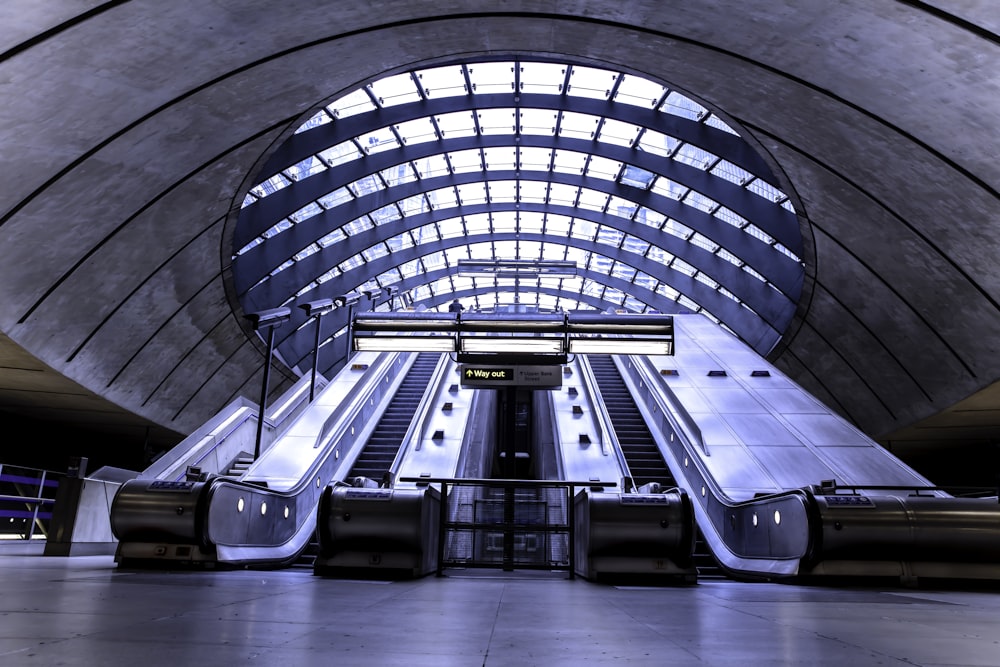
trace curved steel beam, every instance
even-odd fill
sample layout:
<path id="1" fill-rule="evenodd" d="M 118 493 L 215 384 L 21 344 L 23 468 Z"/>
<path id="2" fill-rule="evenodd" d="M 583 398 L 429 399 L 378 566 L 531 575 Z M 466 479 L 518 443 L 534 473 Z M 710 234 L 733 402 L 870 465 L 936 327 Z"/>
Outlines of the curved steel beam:
<path id="1" fill-rule="evenodd" d="M 802 255 L 802 241 L 797 216 L 778 205 L 726 180 L 685 164 L 634 149 L 565 137 L 520 135 L 478 135 L 408 145 L 368 156 L 318 173 L 288 186 L 247 206 L 241 211 L 234 235 L 234 250 L 241 248 L 270 228 L 278 221 L 316 200 L 359 179 L 391 167 L 441 154 L 471 149 L 526 146 L 598 155 L 661 175 L 703 194 L 752 222 L 798 256 Z M 627 187 L 615 182 L 615 188 Z M 623 198 L 629 198 L 623 189 Z"/>
<path id="2" fill-rule="evenodd" d="M 312 243 L 347 223 L 384 207 L 426 191 L 477 183 L 513 180 L 556 183 L 585 188 L 620 197 L 636 205 L 657 212 L 669 211 L 669 217 L 703 235 L 738 257 L 792 298 L 797 298 L 804 271 L 799 263 L 753 236 L 698 209 L 648 191 L 598 178 L 560 172 L 530 171 L 488 172 L 489 178 L 483 179 L 482 172 L 446 175 L 398 185 L 366 195 L 346 204 L 322 212 L 264 241 L 234 259 L 235 288 L 240 295 L 272 270 Z M 620 216 L 556 204 L 520 202 L 518 210 L 533 210 L 590 220 L 635 236 L 678 256 L 735 292 L 727 267 L 732 267 L 742 273 L 728 261 L 670 234 Z M 377 227 L 392 232 L 358 250 L 359 243 L 352 243 L 351 255 L 375 243 L 405 231 L 398 223 L 403 222 L 410 228 L 446 219 L 498 210 L 511 210 L 512 202 L 504 209 L 497 204 L 474 204 L 406 217 Z M 351 256 L 345 253 L 341 259 L 331 258 L 330 265 L 338 264 Z M 347 244 L 337 243 L 331 246 L 348 250 Z"/>
<path id="3" fill-rule="evenodd" d="M 771 168 L 743 138 L 704 123 L 654 109 L 625 103 L 577 96 L 511 92 L 440 97 L 381 108 L 334 121 L 293 135 L 272 154 L 260 172 L 268 177 L 350 138 L 409 121 L 455 113 L 508 108 L 512 110 L 535 109 L 570 112 L 612 119 L 659 132 L 708 151 L 772 183 L 776 181 Z"/>
<path id="4" fill-rule="evenodd" d="M 743 306 L 701 282 L 652 260 L 622 251 L 630 256 L 628 261 L 619 260 L 631 267 L 642 271 L 690 298 L 708 311 L 753 346 L 760 337 L 761 327 L 778 332 L 782 331 L 794 313 L 795 303 L 787 300 L 780 304 L 773 300 L 765 313 L 757 313 Z M 322 295 L 338 294 L 354 290 L 373 276 L 378 276 L 405 263 L 449 248 L 495 240 L 495 235 L 484 234 L 471 237 L 456 237 L 423 244 L 379 258 L 365 265 L 365 270 L 355 269 L 323 283 Z M 616 287 L 625 293 L 634 296 L 643 289 L 633 283 L 582 267 L 577 273 L 599 284 Z M 280 281 L 284 283 L 278 293 L 285 294 L 285 298 L 275 297 L 272 291 L 267 292 L 267 299 L 271 304 L 282 303 L 300 290 L 302 284 L 309 284 L 313 280 L 293 281 L 290 276 L 283 278 L 293 267 L 273 277 L 269 282 Z M 563 245 L 592 249 L 593 243 L 571 238 L 561 238 Z M 655 299 L 643 300 L 656 308 L 662 299 L 663 306 L 668 307 L 669 298 L 656 295 Z M 253 289 L 247 296 L 248 302 L 259 308 L 270 307 L 255 301 L 256 295 Z M 531 234 L 521 234 L 520 239 L 528 241 L 541 241 L 543 236 Z M 425 275 L 418 278 L 421 284 L 430 282 Z M 305 264 L 312 256 L 295 265 Z M 316 294 L 308 297 L 303 298 L 319 298 Z"/>
<path id="5" fill-rule="evenodd" d="M 377 227 L 329 246 L 301 260 L 262 283 L 257 283 L 264 275 L 253 274 L 244 282 L 242 278 L 236 284 L 238 290 L 247 290 L 240 295 L 262 308 L 283 302 L 334 266 L 379 242 L 392 238 L 414 225 L 432 223 L 437 215 L 446 215 L 446 209 L 405 219 L 401 226 L 393 223 Z M 772 324 L 782 319 L 786 311 L 794 308 L 801 282 L 792 282 L 791 295 L 785 295 L 757 280 L 747 280 L 747 275 L 740 268 L 700 248 L 681 248 L 682 240 L 647 227 L 650 232 L 633 235 L 684 259 L 722 285 Z M 677 272 L 661 263 L 638 256 L 626 249 L 600 244 L 592 239 L 575 237 L 568 244 L 566 236 L 521 231 L 517 233 L 494 233 L 472 237 L 461 235 L 447 238 L 451 241 L 447 248 L 479 242 L 520 239 L 573 246 L 615 259 L 625 252 L 629 258 L 626 263 L 674 287 L 671 276 Z M 424 242 L 405 250 L 389 253 L 394 267 L 416 257 L 435 252 L 433 243 Z M 521 204 L 518 210 L 570 215 L 580 210 L 541 204 Z M 625 219 L 584 210 L 586 219 L 603 224 L 613 223 L 620 230 Z M 801 281 L 801 270 L 780 283 L 786 285 L 795 278 Z M 646 232 L 636 224 L 629 232 Z M 497 206 L 480 205 L 482 213 Z M 785 258 L 781 253 L 771 250 L 771 254 Z M 258 261 L 254 266 L 272 266 Z M 710 303 L 699 303 L 712 311 Z M 464 212 L 475 207 L 462 207 Z M 508 210 L 516 210 L 510 202 Z M 657 238 L 652 234 L 660 234 L 663 238 Z M 381 275 L 381 270 L 371 275 Z"/>

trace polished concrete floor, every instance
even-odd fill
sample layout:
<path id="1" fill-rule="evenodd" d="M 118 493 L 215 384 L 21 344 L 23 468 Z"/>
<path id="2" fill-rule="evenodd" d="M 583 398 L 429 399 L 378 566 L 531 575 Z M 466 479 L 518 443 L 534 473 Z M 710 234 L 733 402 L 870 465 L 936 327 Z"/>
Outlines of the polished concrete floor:
<path id="1" fill-rule="evenodd" d="M 456 665 L 578 665 L 624 663 L 643 665 L 1000 665 L 1000 592 L 867 588 L 824 588 L 712 581 L 676 588 L 607 586 L 551 575 L 454 571 L 447 577 L 395 583 L 317 579 L 308 570 L 192 572 L 124 571 L 116 569 L 110 557 L 59 558 L 0 555 L 0 665 L 137 665 L 144 667 L 195 665 Z"/>

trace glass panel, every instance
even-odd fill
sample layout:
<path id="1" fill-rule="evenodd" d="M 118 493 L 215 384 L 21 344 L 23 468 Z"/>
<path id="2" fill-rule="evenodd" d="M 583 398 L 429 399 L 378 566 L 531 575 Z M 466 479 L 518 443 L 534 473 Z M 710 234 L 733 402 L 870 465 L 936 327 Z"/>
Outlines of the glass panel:
<path id="1" fill-rule="evenodd" d="M 379 128 L 375 130 L 358 136 L 358 143 L 363 147 L 366 154 L 373 154 L 400 147 L 399 143 L 392 132 L 389 128 Z"/>
<path id="2" fill-rule="evenodd" d="M 500 211 L 494 213 L 492 217 L 494 233 L 513 233 L 517 231 L 517 221 L 515 212 L 511 211 Z M 498 255 L 501 257 L 516 257 L 516 253 L 509 255 Z"/>
<path id="3" fill-rule="evenodd" d="M 455 152 L 448 155 L 455 173 L 465 173 L 483 171 L 482 155 L 478 149 Z"/>
<path id="4" fill-rule="evenodd" d="M 485 214 L 466 215 L 464 219 L 466 229 L 468 234 L 472 235 L 481 234 L 485 234 L 489 232 L 489 214 Z"/>
<path id="5" fill-rule="evenodd" d="M 427 197 L 431 203 L 431 207 L 436 210 L 456 207 L 458 204 L 456 189 L 452 186 L 431 191 L 427 193 Z"/>
<path id="6" fill-rule="evenodd" d="M 624 238 L 625 234 L 619 230 L 601 225 L 600 225 L 597 233 L 596 242 L 599 244 L 612 246 L 616 248 L 620 246 Z"/>
<path id="7" fill-rule="evenodd" d="M 739 136 L 737 132 L 714 114 L 710 114 L 703 122 L 707 125 L 724 131 L 730 134 Z"/>
<path id="8" fill-rule="evenodd" d="M 473 93 L 480 94 L 513 93 L 513 65 L 509 62 L 486 62 L 467 65 L 469 77 L 473 84 Z"/>
<path id="9" fill-rule="evenodd" d="M 693 120 L 698 120 L 707 112 L 703 107 L 685 96 L 673 90 L 664 102 L 659 106 L 660 110 L 675 115 Z"/>
<path id="10" fill-rule="evenodd" d="M 286 169 L 285 172 L 292 181 L 299 181 L 327 169 L 327 166 L 317 156 L 309 156 L 309 157 Z"/>
<path id="11" fill-rule="evenodd" d="M 411 102 L 415 102 L 421 100 L 414 83 L 409 73 L 405 73 L 384 78 L 369 84 L 369 88 L 383 106 L 391 106 Z"/>
<path id="12" fill-rule="evenodd" d="M 621 122 L 613 119 L 606 119 L 602 126 L 598 140 L 604 143 L 608 143 L 619 146 L 630 147 L 636 138 L 641 128 L 638 126 Z"/>
<path id="13" fill-rule="evenodd" d="M 389 223 L 403 218 L 394 203 L 371 212 L 369 216 L 375 224 L 380 225 Z"/>
<path id="14" fill-rule="evenodd" d="M 709 172 L 713 175 L 724 179 L 735 184 L 742 185 L 752 179 L 753 175 L 749 172 L 726 160 L 722 160 Z"/>
<path id="15" fill-rule="evenodd" d="M 533 62 L 522 62 L 521 67 L 520 78 L 522 91 L 526 93 L 536 93 L 556 95 L 562 92 L 562 86 L 565 76 L 566 66 L 562 64 Z"/>
<path id="16" fill-rule="evenodd" d="M 600 211 L 603 211 L 609 197 L 606 193 L 585 189 L 581 191 L 578 206 L 582 208 Z"/>
<path id="17" fill-rule="evenodd" d="M 545 222 L 546 232 L 552 235 L 559 236 L 569 236 L 570 228 L 571 218 L 559 215 L 547 215 Z"/>
<path id="18" fill-rule="evenodd" d="M 688 191 L 688 188 L 665 177 L 658 177 L 651 190 L 655 193 L 676 200 L 682 199 Z"/>
<path id="19" fill-rule="evenodd" d="M 594 116 L 567 111 L 562 111 L 559 136 L 588 140 L 593 139 L 600 118 Z"/>
<path id="20" fill-rule="evenodd" d="M 626 265 L 621 262 L 615 262 L 612 268 L 610 275 L 613 277 L 622 279 L 631 282 L 636 273 L 636 269 Z"/>
<path id="21" fill-rule="evenodd" d="M 419 82 L 428 98 L 455 96 L 460 96 L 467 93 L 463 71 L 461 66 L 447 66 L 417 71 L 417 77 Z"/>
<path id="22" fill-rule="evenodd" d="M 546 203 L 547 199 L 547 185 L 545 182 L 533 181 L 519 181 L 520 192 L 519 200 L 523 202 Z"/>
<path id="23" fill-rule="evenodd" d="M 465 184 L 457 186 L 458 195 L 463 205 L 468 205 L 481 204 L 486 202 L 486 189 L 485 184 L 481 182 Z"/>
<path id="24" fill-rule="evenodd" d="M 600 156 L 594 155 L 591 159 L 587 171 L 587 175 L 608 180 L 613 180 L 617 178 L 622 166 L 621 162 L 608 159 Z"/>
<path id="25" fill-rule="evenodd" d="M 720 247 L 704 236 L 698 233 L 695 233 L 690 237 L 689 242 L 701 248 L 713 253 Z"/>
<path id="26" fill-rule="evenodd" d="M 651 244 L 643 240 L 626 234 L 622 247 L 625 250 L 636 255 L 645 256 L 647 251 L 651 248 Z"/>
<path id="27" fill-rule="evenodd" d="M 481 133 L 484 135 L 492 135 L 501 134 L 510 135 L 514 133 L 515 115 L 513 109 L 509 108 L 501 108 L 497 109 L 482 109 L 477 112 Z"/>
<path id="28" fill-rule="evenodd" d="M 412 167 L 408 162 L 383 170 L 379 172 L 381 176 L 391 188 L 396 185 L 408 183 L 417 180 L 416 174 Z"/>
<path id="29" fill-rule="evenodd" d="M 329 123 L 334 119 L 323 109 L 318 112 L 295 130 L 295 134 L 307 131 L 314 128 Z"/>
<path id="30" fill-rule="evenodd" d="M 445 257 L 448 265 L 452 267 L 457 266 L 458 259 L 469 259 L 468 246 L 463 245 L 446 249 L 444 252 Z"/>
<path id="31" fill-rule="evenodd" d="M 548 171 L 552 156 L 552 150 L 548 149 L 532 147 L 525 147 L 520 149 L 519 154 L 520 167 L 522 170 L 537 171 Z"/>
<path id="32" fill-rule="evenodd" d="M 443 155 L 437 154 L 420 160 L 415 162 L 415 166 L 419 177 L 424 178 L 430 178 L 438 176 L 447 175 L 451 173 L 448 163 Z"/>
<path id="33" fill-rule="evenodd" d="M 646 170 L 636 167 L 632 165 L 626 164 L 621 179 L 622 184 L 644 189 L 648 188 L 655 178 L 655 174 Z"/>
<path id="34" fill-rule="evenodd" d="M 322 212 L 325 210 L 313 201 L 304 207 L 293 213 L 289 217 L 290 219 L 297 223 L 301 222 Z"/>
<path id="35" fill-rule="evenodd" d="M 647 130 L 640 138 L 638 144 L 638 149 L 649 153 L 663 157 L 670 157 L 682 142 L 674 137 L 652 130 Z"/>
<path id="36" fill-rule="evenodd" d="M 638 271 L 633 281 L 637 286 L 654 291 L 658 281 L 648 274 Z"/>
<path id="37" fill-rule="evenodd" d="M 550 136 L 554 135 L 557 117 L 557 113 L 551 110 L 525 108 L 520 110 L 518 121 L 519 127 L 519 131 L 524 134 Z"/>
<path id="38" fill-rule="evenodd" d="M 662 226 L 666 219 L 666 216 L 660 213 L 644 207 L 641 207 L 634 219 L 638 223 L 658 229 Z"/>
<path id="39" fill-rule="evenodd" d="M 360 158 L 362 155 L 353 141 L 345 141 L 323 151 L 318 154 L 330 167 L 333 167 Z"/>
<path id="40" fill-rule="evenodd" d="M 679 292 L 668 285 L 662 284 L 656 289 L 657 293 L 671 300 L 676 301 L 680 294 Z"/>
<path id="41" fill-rule="evenodd" d="M 361 255 L 355 255 L 350 257 L 340 264 L 338 268 L 345 273 L 357 267 L 362 265 L 364 263 Z"/>
<path id="42" fill-rule="evenodd" d="M 489 190 L 489 195 L 493 202 L 508 202 L 516 200 L 516 181 L 491 181 L 486 184 Z"/>
<path id="43" fill-rule="evenodd" d="M 354 200 L 354 195 L 345 187 L 343 187 L 322 197 L 317 200 L 320 205 L 327 209 L 334 208 L 343 203 L 349 202 Z"/>
<path id="44" fill-rule="evenodd" d="M 747 219 L 727 208 L 723 207 L 719 207 L 714 213 L 715 217 L 735 227 L 742 228 L 749 223 Z"/>
<path id="45" fill-rule="evenodd" d="M 419 245 L 424 243 L 435 242 L 439 241 L 438 226 L 434 223 L 430 223 L 411 230 L 411 233 L 415 243 Z"/>
<path id="46" fill-rule="evenodd" d="M 445 114 L 435 117 L 443 137 L 450 139 L 464 137 L 473 136 L 477 133 L 472 111 L 463 111 Z"/>
<path id="47" fill-rule="evenodd" d="M 387 255 L 390 253 L 384 244 L 380 243 L 367 248 L 362 253 L 366 260 L 371 261 Z"/>
<path id="48" fill-rule="evenodd" d="M 252 188 L 251 192 L 258 197 L 264 197 L 288 186 L 292 182 L 281 174 L 275 174 L 265 181 Z"/>
<path id="49" fill-rule="evenodd" d="M 502 170 L 512 170 L 516 169 L 516 152 L 514 148 L 510 147 L 493 147 L 484 149 L 483 152 L 485 159 L 486 168 L 491 171 Z"/>
<path id="50" fill-rule="evenodd" d="M 293 256 L 293 261 L 299 261 L 319 251 L 321 247 L 316 244 L 312 244 Z"/>
<path id="51" fill-rule="evenodd" d="M 283 219 L 262 234 L 262 235 L 266 240 L 285 230 L 290 228 L 292 224 L 289 220 Z"/>
<path id="52" fill-rule="evenodd" d="M 580 189 L 576 186 L 567 185 L 558 183 L 552 183 L 549 189 L 549 200 L 551 203 L 569 206 L 573 206 Z"/>
<path id="53" fill-rule="evenodd" d="M 554 169 L 563 173 L 569 173 L 582 174 L 586 164 L 587 154 L 570 151 L 556 151 L 554 155 Z"/>
<path id="54" fill-rule="evenodd" d="M 415 195 L 397 202 L 397 203 L 404 216 L 410 216 L 429 211 L 429 207 L 427 201 L 423 195 Z"/>
<path id="55" fill-rule="evenodd" d="M 376 175 L 369 175 L 352 183 L 347 186 L 350 191 L 357 197 L 376 192 L 384 189 L 382 182 Z"/>
<path id="56" fill-rule="evenodd" d="M 350 236 L 354 236 L 360 233 L 373 228 L 374 226 L 368 218 L 367 216 L 363 216 L 352 221 L 344 225 L 342 229 Z"/>
<path id="57" fill-rule="evenodd" d="M 608 99 L 611 89 L 617 78 L 618 74 L 604 70 L 574 65 L 572 67 L 568 94 L 575 96 L 597 99 Z"/>
<path id="58" fill-rule="evenodd" d="M 432 123 L 429 118 L 419 118 L 402 123 L 396 126 L 396 130 L 408 145 L 412 145 L 430 141 L 435 141 L 439 139 L 436 131 Z"/>
<path id="59" fill-rule="evenodd" d="M 715 155 L 692 144 L 683 144 L 674 155 L 673 159 L 677 161 L 700 169 L 705 170 L 717 159 Z"/>
<path id="60" fill-rule="evenodd" d="M 697 270 L 691 265 L 679 258 L 675 258 L 674 262 L 669 267 L 692 278 L 697 271 Z"/>
<path id="61" fill-rule="evenodd" d="M 338 228 L 320 238 L 317 242 L 321 247 L 325 248 L 346 238 L 346 235 L 343 230 Z"/>
<path id="62" fill-rule="evenodd" d="M 465 236 L 465 228 L 462 222 L 461 218 L 449 218 L 449 219 L 438 222 L 439 233 L 443 239 Z"/>
<path id="63" fill-rule="evenodd" d="M 524 259 L 536 260 L 541 258 L 541 243 L 533 241 L 520 241 L 520 249 L 519 256 Z"/>
<path id="64" fill-rule="evenodd" d="M 639 207 L 636 203 L 616 196 L 612 196 L 607 209 L 608 213 L 623 218 L 630 219 Z"/>
<path id="65" fill-rule="evenodd" d="M 336 118 L 345 118 L 376 109 L 376 107 L 366 92 L 362 89 L 358 89 L 340 98 L 326 107 L 327 111 Z"/>
<path id="66" fill-rule="evenodd" d="M 667 88 L 659 84 L 633 75 L 625 74 L 616 94 L 614 101 L 640 106 L 649 109 L 653 108 L 663 95 Z"/>
<path id="67" fill-rule="evenodd" d="M 627 296 L 624 301 L 623 307 L 627 310 L 636 313 L 641 313 L 645 311 L 647 307 L 645 303 L 636 298 L 631 296 Z"/>

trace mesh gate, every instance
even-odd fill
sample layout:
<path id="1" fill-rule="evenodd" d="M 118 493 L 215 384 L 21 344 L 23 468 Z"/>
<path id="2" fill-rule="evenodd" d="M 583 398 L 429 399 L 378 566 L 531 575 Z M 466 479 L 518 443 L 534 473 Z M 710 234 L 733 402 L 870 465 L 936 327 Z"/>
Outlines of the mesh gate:
<path id="1" fill-rule="evenodd" d="M 445 567 L 501 567 L 506 570 L 523 569 L 568 570 L 573 577 L 575 552 L 572 548 L 575 532 L 572 502 L 576 489 L 588 486 L 614 487 L 615 483 L 523 480 L 449 479 L 437 478 L 404 478 L 399 481 L 441 485 L 441 494 L 438 549 L 438 574 Z"/>

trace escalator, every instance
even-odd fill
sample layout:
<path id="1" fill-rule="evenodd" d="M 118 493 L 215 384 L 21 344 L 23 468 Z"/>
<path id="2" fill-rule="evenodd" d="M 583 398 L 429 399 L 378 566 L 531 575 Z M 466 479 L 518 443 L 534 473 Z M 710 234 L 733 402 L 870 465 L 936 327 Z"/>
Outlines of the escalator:
<path id="1" fill-rule="evenodd" d="M 379 421 L 364 449 L 358 456 L 347 477 L 352 478 L 362 477 L 379 482 L 390 469 L 407 432 L 440 358 L 438 353 L 424 352 L 418 354 L 406 376 Z"/>
<path id="2" fill-rule="evenodd" d="M 658 482 L 664 487 L 673 487 L 677 484 L 655 442 L 639 410 L 610 355 L 590 355 L 588 359 L 634 483 L 637 488 L 652 482 Z"/>

